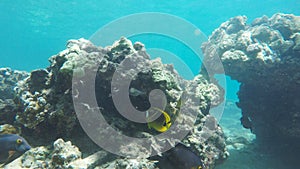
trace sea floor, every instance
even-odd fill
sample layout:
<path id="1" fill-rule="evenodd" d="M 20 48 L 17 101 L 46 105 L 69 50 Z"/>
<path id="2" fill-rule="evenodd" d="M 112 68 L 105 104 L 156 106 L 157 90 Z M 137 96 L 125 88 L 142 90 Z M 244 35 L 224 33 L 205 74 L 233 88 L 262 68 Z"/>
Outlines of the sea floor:
<path id="1" fill-rule="evenodd" d="M 292 157 L 290 158 L 285 156 L 285 154 L 267 153 L 260 150 L 259 149 L 255 144 L 253 144 L 239 150 L 230 150 L 230 155 L 228 159 L 223 163 L 217 166 L 215 169 L 295 169 L 299 168 L 298 162 L 294 160 L 298 157 Z"/>

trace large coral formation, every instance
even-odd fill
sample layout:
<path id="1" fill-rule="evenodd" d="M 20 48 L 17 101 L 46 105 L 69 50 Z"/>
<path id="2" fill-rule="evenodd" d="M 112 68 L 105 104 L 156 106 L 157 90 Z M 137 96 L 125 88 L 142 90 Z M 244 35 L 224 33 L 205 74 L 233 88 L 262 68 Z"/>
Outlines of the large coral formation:
<path id="1" fill-rule="evenodd" d="M 243 118 L 248 119 L 252 124 L 243 124 L 251 129 L 256 135 L 258 140 L 286 141 L 289 140 L 300 139 L 300 109 L 299 105 L 300 81 L 300 53 L 299 42 L 300 32 L 300 17 L 289 14 L 276 14 L 269 18 L 264 16 L 253 21 L 251 25 L 246 24 L 247 17 L 243 16 L 235 17 L 224 23 L 217 29 L 213 33 L 209 38 L 209 41 L 202 46 L 205 56 L 205 62 L 213 67 L 217 72 L 219 68 L 213 66 L 214 60 L 208 56 L 217 55 L 221 58 L 226 74 L 241 83 L 240 90 L 238 94 L 240 100 L 238 105 L 242 110 Z"/>
<path id="2" fill-rule="evenodd" d="M 153 153 L 160 153 L 160 147 L 168 142 L 172 148 L 177 140 L 167 139 L 163 141 L 152 137 L 159 133 L 148 128 L 146 124 L 135 123 L 122 117 L 117 110 L 112 99 L 112 90 L 122 87 L 122 83 L 113 83 L 115 72 L 120 70 L 119 75 L 130 81 L 130 88 L 145 94 L 133 94 L 127 92 L 130 101 L 137 110 L 142 111 L 148 110 L 153 103 L 158 103 L 158 107 L 162 106 L 171 116 L 173 124 L 171 129 L 179 132 L 186 132 L 187 136 L 182 142 L 191 147 L 207 167 L 212 167 L 216 162 L 221 161 L 227 156 L 223 132 L 213 117 L 208 115 L 210 106 L 217 106 L 223 99 L 224 91 L 200 75 L 189 81 L 183 79 L 177 74 L 172 65 L 162 64 L 160 59 L 151 60 L 145 50 L 144 45 L 138 42 L 133 45 L 127 38 L 122 38 L 111 46 L 103 48 L 94 46 L 91 42 L 84 39 L 70 40 L 67 45 L 67 49 L 49 59 L 50 63 L 49 68 L 32 71 L 29 76 L 19 84 L 15 91 L 18 97 L 17 101 L 21 107 L 16 116 L 16 120 L 26 128 L 41 136 L 45 135 L 49 138 L 60 136 L 71 138 L 74 131 L 81 131 L 77 117 L 91 115 L 93 111 L 100 110 L 106 120 L 114 129 L 123 134 L 138 138 L 149 138 L 151 148 L 142 152 L 137 142 L 132 142 L 132 149 L 116 145 L 115 148 L 128 155 L 146 157 Z M 156 162 L 144 158 L 134 161 L 121 158 L 117 158 L 113 161 L 109 162 L 104 166 L 134 167 L 139 166 L 143 168 L 153 168 Z M 46 164 L 44 158 L 32 160 L 41 162 L 30 164 L 40 166 L 44 165 L 63 166 L 69 165 L 70 161 L 58 155 L 56 159 L 53 153 L 53 158 L 57 163 Z M 97 100 L 97 108 L 85 102 L 76 102 L 77 95 L 89 97 L 94 95 L 88 92 L 94 92 Z M 155 100 L 149 101 L 148 95 L 153 94 L 154 89 L 159 89 L 165 95 L 165 99 L 150 97 Z M 97 138 L 102 140 L 119 139 L 108 133 L 104 130 Z M 96 90 L 78 93 L 77 87 L 86 87 L 93 84 Z M 88 84 L 85 78 L 90 77 L 91 73 L 95 73 L 95 82 Z M 73 101 L 81 108 L 79 113 L 75 111 Z M 169 132 L 170 136 L 176 138 L 177 132 Z M 106 155 L 96 160 L 106 159 L 113 155 Z M 75 82 L 72 76 L 83 80 Z M 102 124 L 97 124 L 96 129 L 100 128 Z M 25 159 L 21 165 L 28 164 Z M 76 161 L 74 165 L 85 161 Z M 47 159 L 50 153 L 44 154 Z M 180 112 L 188 112 L 181 116 Z M 27 155 L 36 150 L 32 149 Z M 196 115 L 194 119 L 192 114 Z"/>

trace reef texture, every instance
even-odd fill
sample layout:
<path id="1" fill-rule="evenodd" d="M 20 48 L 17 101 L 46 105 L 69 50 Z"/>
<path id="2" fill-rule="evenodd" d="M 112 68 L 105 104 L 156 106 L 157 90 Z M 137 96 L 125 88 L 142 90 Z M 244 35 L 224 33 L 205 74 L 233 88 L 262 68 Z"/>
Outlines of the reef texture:
<path id="1" fill-rule="evenodd" d="M 122 169 L 126 168 L 131 169 L 136 169 L 143 168 L 154 169 L 156 168 L 154 162 L 144 159 L 117 159 L 113 160 L 107 152 L 103 151 L 99 151 L 91 155 L 84 158 L 83 159 L 82 154 L 79 150 L 78 147 L 74 146 L 70 141 L 65 142 L 64 140 L 60 138 L 55 141 L 52 146 L 46 147 L 44 146 L 36 147 L 28 151 L 19 158 L 15 160 L 9 164 L 5 166 L 5 169 L 25 169 L 30 168 L 37 169 L 35 168 L 42 169 L 56 168 L 63 169 L 102 169 L 106 168 L 111 169 Z"/>
<path id="2" fill-rule="evenodd" d="M 48 148 L 44 146 L 36 147 L 28 151 L 19 158 L 6 166 L 7 169 L 26 168 L 38 168 L 42 169 L 53 168 L 66 168 L 72 165 L 69 164 L 79 159 L 81 159 L 81 153 L 77 147 L 73 145 L 72 145 L 70 141 L 66 142 L 65 143 L 63 139 L 59 139 L 54 142 L 52 147 Z"/>
<path id="3" fill-rule="evenodd" d="M 14 71 L 9 68 L 0 68 L 0 124 L 8 123 L 12 124 L 18 108 L 18 102 L 15 102 L 16 95 L 14 91 L 14 89 L 17 85 L 18 82 L 24 79 L 28 76 L 28 73 L 20 71 Z"/>
<path id="4" fill-rule="evenodd" d="M 209 109 L 220 104 L 223 100 L 224 92 L 221 88 L 200 75 L 189 81 L 181 78 L 171 65 L 163 64 L 160 59 L 151 60 L 143 44 L 139 42 L 133 44 L 124 37 L 112 45 L 104 48 L 94 46 L 90 41 L 83 39 L 69 41 L 65 50 L 49 58 L 50 66 L 45 69 L 35 70 L 15 88 L 17 97 L 16 101 L 20 104 L 16 117 L 16 122 L 26 129 L 28 135 L 50 138 L 59 137 L 72 138 L 74 132 L 83 131 L 80 127 L 78 117 L 92 116 L 87 120 L 92 120 L 89 124 L 99 131 L 96 140 L 120 140 L 120 145 L 116 144 L 114 148 L 124 155 L 131 157 L 139 156 L 138 160 L 118 157 L 108 153 L 101 151 L 89 157 L 82 159 L 79 151 L 68 143 L 58 140 L 54 143 L 54 150 L 50 152 L 46 147 L 34 148 L 23 155 L 20 165 L 24 167 L 35 167 L 52 166 L 52 168 L 72 168 L 71 164 L 80 168 L 138 168 L 155 168 L 157 161 L 144 158 L 152 154 L 160 154 L 164 145 L 176 146 L 174 145 L 181 140 L 155 137 L 159 133 L 150 128 L 144 123 L 134 123 L 120 115 L 113 100 L 113 91 L 117 97 L 124 81 L 119 82 L 118 79 L 130 80 L 130 84 L 127 92 L 130 102 L 136 110 L 144 111 L 150 108 L 154 102 L 156 107 L 165 107 L 165 111 L 170 115 L 172 124 L 172 132 L 166 132 L 173 138 L 179 133 L 188 131 L 186 137 L 181 141 L 187 146 L 191 148 L 201 159 L 207 168 L 212 168 L 216 163 L 224 160 L 228 155 L 226 149 L 224 135 L 213 116 L 209 116 Z M 141 151 L 139 142 L 130 142 L 131 148 L 126 145 L 126 141 L 110 133 L 110 130 L 104 128 L 103 124 L 95 123 L 92 114 L 99 110 L 109 125 L 121 134 L 136 138 L 146 138 L 150 146 Z M 154 89 L 159 89 L 165 97 L 154 98 L 149 101 L 149 95 L 155 94 Z M 92 105 L 77 98 L 89 98 L 94 96 L 98 105 Z M 67 152 L 62 152 L 70 146 L 73 151 Z M 93 87 L 96 89 L 83 91 L 79 89 L 89 89 Z M 78 106 L 75 113 L 74 104 Z M 116 70 L 120 73 L 115 76 Z M 117 83 L 113 82 L 116 76 Z M 92 76 L 94 81 L 89 80 Z M 112 160 L 107 162 L 107 158 Z M 183 114 L 180 112 L 188 112 Z"/>
<path id="5" fill-rule="evenodd" d="M 220 57 L 227 75 L 241 83 L 241 86 L 238 95 L 240 100 L 237 104 L 242 110 L 242 114 L 243 118 L 242 122 L 244 126 L 251 129 L 255 133 L 258 140 L 272 140 L 272 142 L 292 140 L 300 140 L 300 46 L 300 17 L 289 14 L 276 14 L 269 18 L 265 16 L 256 19 L 249 25 L 246 24 L 247 17 L 243 16 L 235 17 L 224 23 L 217 29 L 213 33 L 202 47 L 205 57 L 205 62 L 217 71 L 215 72 L 220 72 L 220 67 L 214 67 L 214 61 L 211 56 L 218 56 Z"/>

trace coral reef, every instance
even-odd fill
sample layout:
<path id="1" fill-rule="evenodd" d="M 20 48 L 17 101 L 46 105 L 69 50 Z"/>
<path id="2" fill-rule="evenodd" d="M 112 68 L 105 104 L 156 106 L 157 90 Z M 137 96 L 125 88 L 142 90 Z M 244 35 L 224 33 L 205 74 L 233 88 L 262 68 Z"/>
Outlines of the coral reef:
<path id="1" fill-rule="evenodd" d="M 112 45 L 104 48 L 95 46 L 87 40 L 83 39 L 69 41 L 65 50 L 49 58 L 50 66 L 45 69 L 35 70 L 14 89 L 18 97 L 15 101 L 21 104 L 16 116 L 16 122 L 24 127 L 30 134 L 50 139 L 55 137 L 74 138 L 73 132 L 83 131 L 77 118 L 92 115 L 96 110 L 100 110 L 108 124 L 121 134 L 137 138 L 147 138 L 150 146 L 143 151 L 139 151 L 141 147 L 138 142 L 130 142 L 132 149 L 127 149 L 128 145 L 122 145 L 114 147 L 129 156 L 137 156 L 141 159 L 132 159 L 117 157 L 109 153 L 102 151 L 85 158 L 81 158 L 80 152 L 69 143 L 65 143 L 61 140 L 57 140 L 54 144 L 54 151 L 44 147 L 34 148 L 22 156 L 22 160 L 18 159 L 18 165 L 25 167 L 38 167 L 49 166 L 61 168 L 67 167 L 76 168 L 81 164 L 81 168 L 112 168 L 155 168 L 155 161 L 143 157 L 155 153 L 159 154 L 163 145 L 168 144 L 172 147 L 180 140 L 166 138 L 161 140 L 156 138 L 157 132 L 148 128 L 146 124 L 133 122 L 120 115 L 112 97 L 118 98 L 119 90 L 124 83 L 117 80 L 124 76 L 126 80 L 130 80 L 129 88 L 136 93 L 127 92 L 129 98 L 121 101 L 129 100 L 136 110 L 145 111 L 152 106 L 161 107 L 171 116 L 172 123 L 171 130 L 176 132 L 167 132 L 172 138 L 182 132 L 188 134 L 182 142 L 196 153 L 207 167 L 211 167 L 225 159 L 228 155 L 226 151 L 224 135 L 214 118 L 209 115 L 209 109 L 220 104 L 223 100 L 224 92 L 220 87 L 214 84 L 201 75 L 196 76 L 194 80 L 185 80 L 181 78 L 171 65 L 162 64 L 160 59 L 151 60 L 143 44 L 139 42 L 133 44 L 124 37 Z M 103 140 L 118 140 L 121 139 L 112 135 L 107 129 L 99 133 L 96 139 Z M 87 102 L 81 102 L 76 97 L 84 97 L 88 98 L 94 95 L 97 101 L 97 105 L 91 105 Z M 150 97 L 154 100 L 149 100 L 148 95 L 155 95 L 155 89 L 159 89 L 165 97 Z M 95 85 L 95 91 L 78 92 L 80 88 L 89 89 Z M 103 123 L 95 125 L 95 129 L 103 130 Z M 75 109 L 73 102 L 80 107 L 79 114 Z M 94 77 L 94 81 L 90 84 L 87 78 Z M 70 154 L 66 154 L 66 149 L 70 149 Z M 74 77 L 81 79 L 74 82 Z M 187 112 L 182 116 L 180 112 Z M 126 144 L 126 140 L 119 141 Z M 115 76 L 116 70 L 120 73 Z M 108 163 L 105 159 L 111 159 Z"/>
<path id="2" fill-rule="evenodd" d="M 28 72 L 16 71 L 12 70 L 9 68 L 0 68 L 0 124 L 2 124 L 7 123 L 12 124 L 18 108 L 18 102 L 15 102 L 15 99 L 16 95 L 14 91 L 14 89 L 17 85 L 18 82 L 24 79 L 28 76 Z"/>
<path id="3" fill-rule="evenodd" d="M 252 130 L 260 141 L 285 142 L 289 140 L 300 140 L 300 109 L 299 105 L 300 81 L 300 52 L 299 48 L 300 26 L 300 17 L 289 14 L 275 14 L 270 18 L 264 16 L 253 21 L 250 25 L 246 24 L 247 17 L 243 16 L 235 17 L 224 23 L 217 29 L 213 33 L 209 38 L 208 42 L 202 46 L 205 56 L 205 62 L 218 72 L 221 68 L 213 66 L 214 60 L 209 56 L 216 55 L 221 58 L 226 74 L 241 83 L 240 91 L 238 93 L 240 101 L 237 105 L 242 109 L 243 125 Z"/>
<path id="4" fill-rule="evenodd" d="M 45 169 L 52 168 L 69 169 L 73 169 L 104 168 L 114 168 L 118 169 L 127 168 L 147 168 L 152 169 L 156 168 L 155 166 L 155 162 L 144 159 L 115 159 L 111 158 L 107 152 L 103 151 L 99 151 L 87 157 L 83 158 L 81 153 L 77 147 L 73 145 L 70 141 L 65 142 L 63 139 L 57 139 L 53 144 L 53 146 L 49 147 L 42 146 L 34 148 L 28 151 L 22 156 L 4 167 L 7 169 L 17 169 L 34 168 Z"/>
<path id="5" fill-rule="evenodd" d="M 13 126 L 9 124 L 2 124 L 4 125 L 0 125 L 0 135 L 3 134 L 20 134 L 20 131 L 19 131 Z"/>
<path id="6" fill-rule="evenodd" d="M 23 71 L 12 70 L 9 68 L 0 68 L 0 87 L 1 85 L 0 92 L 0 99 L 4 100 L 5 99 L 13 99 L 15 96 L 14 87 L 16 87 L 17 83 L 22 80 L 28 77 L 28 73 Z"/>
<path id="7" fill-rule="evenodd" d="M 46 69 L 39 69 L 31 72 L 29 77 L 25 79 L 23 83 L 15 90 L 19 97 L 19 102 L 22 103 L 23 109 L 17 113 L 16 120 L 27 128 L 34 129 L 57 132 L 55 133 L 59 134 L 68 131 L 75 125 L 76 116 L 73 110 L 72 101 L 71 95 L 68 90 L 64 90 L 67 82 L 70 90 L 71 83 L 64 75 L 63 73 L 58 73 L 57 77 L 53 75 L 54 72 L 50 71 L 50 72 Z M 41 128 L 37 127 L 41 124 Z M 61 76 L 61 79 L 57 78 Z"/>
<path id="8" fill-rule="evenodd" d="M 14 169 L 19 168 L 40 168 L 44 169 L 49 168 L 68 168 L 71 162 L 81 159 L 81 153 L 77 147 L 73 145 L 72 145 L 70 141 L 66 142 L 65 141 L 61 139 L 57 139 L 53 144 L 53 148 L 48 148 L 43 146 L 37 147 L 34 148 L 28 151 L 23 155 L 22 156 L 6 166 L 7 169 L 12 168 Z"/>

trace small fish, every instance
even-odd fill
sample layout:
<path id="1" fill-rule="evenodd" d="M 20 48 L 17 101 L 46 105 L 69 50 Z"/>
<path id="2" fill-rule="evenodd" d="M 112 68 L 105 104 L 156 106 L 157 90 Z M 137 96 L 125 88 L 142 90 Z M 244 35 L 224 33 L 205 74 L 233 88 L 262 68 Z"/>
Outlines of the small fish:
<path id="1" fill-rule="evenodd" d="M 158 164 L 159 168 L 168 169 L 205 169 L 205 167 L 201 160 L 199 156 L 198 156 L 187 147 L 184 145 L 180 143 L 175 146 L 175 147 L 164 153 L 162 157 L 159 157 L 158 162 L 159 160 Z"/>
<path id="2" fill-rule="evenodd" d="M 22 154 L 30 149 L 31 147 L 24 138 L 18 135 L 14 134 L 3 134 L 1 135 L 0 136 L 0 161 L 7 163 L 11 158 L 13 156 L 16 154 Z"/>
<path id="3" fill-rule="evenodd" d="M 146 95 L 146 92 L 138 90 L 139 89 L 134 88 L 130 88 L 129 90 L 129 94 L 132 96 L 136 96 L 135 97 L 137 96 Z"/>
<path id="4" fill-rule="evenodd" d="M 148 126 L 150 129 L 152 128 L 159 132 L 164 132 L 168 130 L 170 128 L 171 124 L 171 119 L 169 115 L 169 114 L 162 110 L 158 108 L 153 108 L 154 111 L 158 111 L 155 113 L 150 117 L 148 117 L 148 114 L 146 115 L 149 122 L 148 121 Z M 152 121 L 153 117 L 154 116 L 158 114 L 156 113 L 161 113 L 161 114 L 157 119 L 153 120 Z"/>

